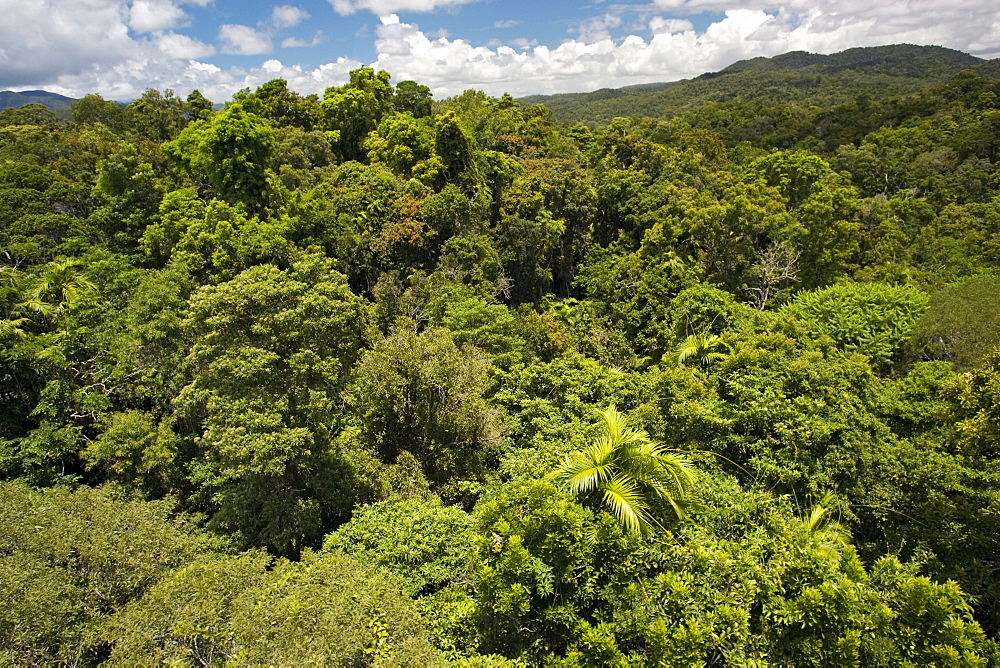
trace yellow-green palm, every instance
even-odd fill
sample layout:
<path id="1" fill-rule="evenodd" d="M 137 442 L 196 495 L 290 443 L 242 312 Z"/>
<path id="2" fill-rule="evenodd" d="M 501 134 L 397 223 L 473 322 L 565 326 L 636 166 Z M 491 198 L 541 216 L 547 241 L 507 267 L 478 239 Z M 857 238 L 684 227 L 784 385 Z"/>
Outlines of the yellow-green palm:
<path id="1" fill-rule="evenodd" d="M 729 344 L 717 335 L 710 334 L 706 335 L 690 335 L 675 349 L 675 358 L 680 366 L 692 364 L 707 367 L 728 357 L 730 349 Z"/>
<path id="2" fill-rule="evenodd" d="M 603 429 L 600 435 L 591 446 L 584 450 L 572 452 L 552 474 L 553 478 L 568 483 L 570 491 L 603 505 L 615 515 L 627 531 L 646 534 L 659 524 L 652 512 L 659 501 L 665 501 L 671 505 L 679 518 L 684 516 L 683 508 L 693 480 L 693 466 L 684 456 L 665 451 L 660 445 L 653 442 L 645 431 L 629 427 L 624 416 L 612 407 L 599 412 Z"/>

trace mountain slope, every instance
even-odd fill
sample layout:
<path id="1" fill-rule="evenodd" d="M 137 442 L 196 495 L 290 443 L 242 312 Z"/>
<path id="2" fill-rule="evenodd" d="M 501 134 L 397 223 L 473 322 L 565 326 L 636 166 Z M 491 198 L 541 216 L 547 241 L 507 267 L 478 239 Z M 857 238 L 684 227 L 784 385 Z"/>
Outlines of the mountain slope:
<path id="1" fill-rule="evenodd" d="M 0 109 L 10 107 L 20 107 L 32 103 L 41 104 L 54 111 L 69 109 L 74 99 L 63 95 L 41 90 L 30 90 L 21 92 L 7 91 L 0 91 Z"/>
<path id="2" fill-rule="evenodd" d="M 932 46 L 897 45 L 893 46 L 856 48 L 830 55 L 815 54 L 797 51 L 770 58 L 756 58 L 738 62 L 720 71 L 681 81 L 601 90 L 590 93 L 526 97 L 521 101 L 528 104 L 542 103 L 562 120 L 604 125 L 617 116 L 669 116 L 707 101 L 716 102 L 762 98 L 826 106 L 840 104 L 861 96 L 876 99 L 907 94 L 946 80 L 964 69 L 983 70 L 984 75 L 1000 69 L 996 61 L 986 61 L 958 51 Z"/>

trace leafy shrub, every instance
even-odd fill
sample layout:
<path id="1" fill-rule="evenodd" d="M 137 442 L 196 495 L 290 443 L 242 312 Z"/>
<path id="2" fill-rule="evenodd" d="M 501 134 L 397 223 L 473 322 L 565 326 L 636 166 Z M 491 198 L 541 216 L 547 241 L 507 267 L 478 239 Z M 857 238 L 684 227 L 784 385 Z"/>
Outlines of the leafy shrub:
<path id="1" fill-rule="evenodd" d="M 928 296 L 915 288 L 875 283 L 863 284 L 844 283 L 814 291 L 800 293 L 792 302 L 781 309 L 782 313 L 800 320 L 810 331 L 831 337 L 837 345 L 843 349 L 868 355 L 876 365 L 887 364 L 908 338 L 917 322 L 927 307 Z"/>

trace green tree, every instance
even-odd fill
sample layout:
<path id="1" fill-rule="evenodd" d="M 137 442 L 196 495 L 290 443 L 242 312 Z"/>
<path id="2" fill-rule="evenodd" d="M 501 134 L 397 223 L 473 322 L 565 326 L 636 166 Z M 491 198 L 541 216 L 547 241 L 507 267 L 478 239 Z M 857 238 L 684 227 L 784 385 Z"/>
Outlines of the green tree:
<path id="1" fill-rule="evenodd" d="M 456 184 L 469 198 L 474 198 L 481 181 L 481 177 L 475 157 L 475 149 L 473 140 L 454 112 L 449 111 L 435 118 L 435 149 L 443 164 L 440 173 L 438 187 L 448 184 Z"/>
<path id="2" fill-rule="evenodd" d="M 210 527 L 238 535 L 243 545 L 267 547 L 280 554 L 295 555 L 347 518 L 355 490 L 352 473 L 333 445 L 343 421 L 337 407 L 346 376 L 371 333 L 369 309 L 325 258 L 305 255 L 286 272 L 269 265 L 254 267 L 217 286 L 204 286 L 192 295 L 188 315 L 182 326 L 195 336 L 182 367 L 188 381 L 173 401 L 173 427 L 195 453 L 187 467 L 197 492 L 195 501 L 213 513 Z"/>
<path id="3" fill-rule="evenodd" d="M 158 220 L 146 227 L 139 244 L 156 267 L 171 263 L 184 265 L 193 276 L 204 282 L 231 279 L 241 271 L 258 264 L 269 263 L 287 267 L 294 257 L 294 247 L 289 237 L 293 236 L 294 222 L 286 216 L 268 218 L 248 215 L 242 207 L 219 200 L 212 200 L 205 204 L 191 188 L 165 194 L 160 206 Z"/>
<path id="4" fill-rule="evenodd" d="M 457 346 L 448 329 L 433 327 L 417 333 L 413 325 L 401 320 L 395 332 L 366 352 L 353 372 L 347 397 L 366 439 L 384 462 L 391 463 L 405 450 L 417 458 L 435 489 L 447 499 L 462 499 L 465 489 L 475 489 L 484 477 L 483 463 L 489 452 L 500 444 L 501 414 L 485 400 L 492 387 L 492 366 L 484 352 L 470 345 Z"/>
<path id="5" fill-rule="evenodd" d="M 885 366 L 900 351 L 927 307 L 928 299 L 926 294 L 912 287 L 870 283 L 843 283 L 819 290 L 799 293 L 792 302 L 782 308 L 780 313 L 799 319 L 812 333 L 830 336 L 842 349 L 855 351 L 871 356 L 874 366 Z"/>
<path id="6" fill-rule="evenodd" d="M 104 100 L 100 95 L 90 94 L 71 102 L 74 123 L 100 123 L 118 132 L 122 127 L 122 123 L 124 116 L 124 108 L 116 102 Z"/>
<path id="7" fill-rule="evenodd" d="M 7 284 L 0 287 L 0 340 L 4 344 L 0 356 L 0 372 L 3 376 L 3 401 L 0 405 L 0 469 L 6 477 L 24 477 L 38 484 L 48 484 L 79 474 L 79 448 L 97 414 L 108 407 L 108 399 L 99 379 L 93 375 L 95 353 L 89 333 L 101 316 L 104 301 L 78 260 L 64 258 L 44 265 L 31 273 L 5 268 L 0 273 L 0 280 Z"/>
<path id="8" fill-rule="evenodd" d="M 221 543 L 198 529 L 190 519 L 175 514 L 172 501 L 147 502 L 131 499 L 118 487 L 32 489 L 22 482 L 1 482 L 0 487 L 0 601 L 5 609 L 0 621 L 0 660 L 11 665 L 83 665 L 97 663 L 107 647 L 100 631 L 104 623 L 172 571 L 187 564 L 202 555 L 221 548 Z"/>
<path id="9" fill-rule="evenodd" d="M 972 617 L 964 593 L 952 582 L 939 584 L 917 574 L 916 564 L 902 564 L 894 557 L 885 557 L 866 570 L 841 529 L 814 513 L 794 513 L 787 500 L 762 491 L 745 491 L 725 476 L 698 474 L 700 503 L 687 520 L 654 541 L 626 531 L 609 515 L 591 513 L 562 492 L 541 481 L 516 482 L 492 491 L 476 508 L 476 617 L 480 652 L 496 652 L 532 664 L 561 661 L 573 665 L 917 665 L 941 663 L 982 666 L 995 648 Z"/>
<path id="10" fill-rule="evenodd" d="M 661 446 L 651 441 L 645 431 L 629 427 L 626 420 L 613 406 L 599 413 L 601 424 L 600 434 L 588 449 L 571 453 L 561 465 L 551 474 L 554 479 L 566 483 L 572 493 L 582 496 L 593 505 L 606 507 L 628 531 L 646 534 L 661 525 L 656 516 L 661 505 L 665 502 L 671 506 L 678 517 L 685 517 L 683 508 L 694 479 L 692 464 L 685 457 L 667 451 Z"/>
<path id="11" fill-rule="evenodd" d="M 692 334 L 685 338 L 678 346 L 675 352 L 677 362 L 681 365 L 693 364 L 698 366 L 707 367 L 726 358 L 730 350 L 729 344 L 720 336 L 713 334 L 700 335 Z"/>
<path id="12" fill-rule="evenodd" d="M 102 205 L 92 216 L 92 220 L 99 223 L 102 240 L 109 247 L 126 252 L 135 252 L 142 234 L 157 213 L 163 196 L 164 186 L 157 176 L 154 168 L 132 145 L 125 145 L 121 151 L 98 161 L 97 166 L 98 177 L 92 193 Z"/>
<path id="13" fill-rule="evenodd" d="M 958 369 L 969 369 L 1000 344 L 1000 304 L 996 298 L 1000 288 L 1000 278 L 992 276 L 978 276 L 944 288 L 930 296 L 929 306 L 914 327 L 909 343 L 910 352 L 915 358 L 927 360 L 944 360 L 955 364 Z"/>
<path id="14" fill-rule="evenodd" d="M 239 93 L 234 99 L 244 106 L 247 110 L 270 121 L 275 127 L 297 127 L 306 131 L 312 130 L 319 117 L 319 106 L 315 95 L 303 97 L 288 89 L 286 80 L 275 79 L 260 85 L 253 93 Z"/>
<path id="15" fill-rule="evenodd" d="M 56 114 L 45 106 L 38 103 L 30 103 L 17 107 L 6 107 L 0 111 L 0 127 L 7 126 L 22 125 L 47 126 L 54 126 L 59 122 Z"/>
<path id="16" fill-rule="evenodd" d="M 169 89 L 162 93 L 155 89 L 147 89 L 140 98 L 132 101 L 125 109 L 125 127 L 140 138 L 156 142 L 161 142 L 173 139 L 188 124 L 184 100 L 178 97 Z"/>
<path id="17" fill-rule="evenodd" d="M 948 416 L 954 427 L 954 437 L 959 447 L 968 452 L 976 453 L 992 461 L 1000 454 L 1000 346 L 983 357 L 975 368 L 951 380 L 945 387 L 943 393 L 949 404 Z"/>
<path id="18" fill-rule="evenodd" d="M 405 583 L 403 589 L 409 595 L 428 594 L 462 581 L 468 577 L 473 528 L 470 516 L 457 506 L 445 506 L 435 497 L 426 498 L 392 499 L 360 508 L 355 513 L 353 519 L 324 539 L 324 550 L 339 550 L 355 556 L 364 562 L 386 568 Z"/>
<path id="19" fill-rule="evenodd" d="M 423 118 L 431 115 L 431 108 L 432 98 L 430 89 L 411 80 L 400 81 L 396 86 L 392 104 L 398 112 L 409 112 L 416 118 Z"/>
<path id="20" fill-rule="evenodd" d="M 256 665 L 277 663 L 335 665 L 393 665 L 414 667 L 435 666 L 443 663 L 429 642 L 429 632 L 413 601 L 403 594 L 399 580 L 383 570 L 339 552 L 306 554 L 300 562 L 279 562 L 268 577 L 237 600 L 233 613 L 231 629 L 240 648 L 236 662 Z"/>
<path id="21" fill-rule="evenodd" d="M 194 89 L 189 94 L 186 99 L 187 109 L 187 113 L 193 120 L 206 118 L 211 115 L 213 108 L 213 103 L 209 100 L 198 90 Z"/>
<path id="22" fill-rule="evenodd" d="M 375 129 L 382 118 L 393 110 L 393 88 L 389 82 L 391 75 L 381 70 L 376 73 L 372 68 L 362 67 L 350 72 L 350 81 L 343 86 L 327 88 L 320 104 L 322 116 L 322 127 L 329 132 L 331 143 L 335 145 L 338 156 L 343 160 L 364 160 L 366 156 L 362 143 L 368 133 Z"/>
<path id="23" fill-rule="evenodd" d="M 324 554 L 306 553 L 299 562 L 274 561 L 264 555 L 252 552 L 234 556 L 209 554 L 168 574 L 140 600 L 109 621 L 102 630 L 112 647 L 109 664 L 122 666 L 149 665 L 154 662 L 219 666 L 232 664 L 271 665 L 275 664 L 433 666 L 444 664 L 430 645 L 430 632 L 413 602 L 400 591 L 400 583 L 393 575 L 340 552 Z"/>
<path id="24" fill-rule="evenodd" d="M 207 178 L 220 196 L 231 203 L 241 203 L 253 211 L 259 211 L 266 205 L 265 194 L 268 188 L 268 168 L 275 145 L 274 132 L 265 120 L 244 110 L 240 104 L 232 104 L 208 120 L 195 121 L 174 140 L 164 145 L 161 150 L 177 165 L 192 176 Z"/>
<path id="25" fill-rule="evenodd" d="M 381 162 L 404 178 L 417 178 L 429 186 L 433 185 L 437 179 L 438 172 L 444 165 L 435 152 L 433 127 L 429 122 L 416 119 L 408 113 L 396 113 L 385 117 L 363 142 L 363 146 L 372 162 Z"/>

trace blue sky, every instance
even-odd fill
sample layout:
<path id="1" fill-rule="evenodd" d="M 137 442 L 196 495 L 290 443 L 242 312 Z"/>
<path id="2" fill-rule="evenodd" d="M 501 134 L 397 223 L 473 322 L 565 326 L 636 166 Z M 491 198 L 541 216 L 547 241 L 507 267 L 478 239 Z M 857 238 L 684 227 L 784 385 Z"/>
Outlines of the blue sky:
<path id="1" fill-rule="evenodd" d="M 540 45 L 557 46 L 566 40 L 608 37 L 620 40 L 633 33 L 653 37 L 648 25 L 648 18 L 656 12 L 647 5 L 519 0 L 484 0 L 446 6 L 436 11 L 417 11 L 398 9 L 384 14 L 395 14 L 402 23 L 417 25 L 424 34 L 433 39 L 460 39 L 474 46 L 495 47 L 505 44 L 524 50 Z M 337 12 L 327 0 L 309 0 L 290 4 L 248 3 L 231 0 L 219 0 L 209 4 L 185 8 L 188 20 L 183 33 L 210 45 L 217 38 L 222 25 L 248 26 L 269 39 L 275 56 L 311 70 L 338 57 L 347 57 L 367 64 L 375 61 L 378 55 L 374 40 L 380 21 L 379 12 L 361 9 L 348 14 Z M 208 60 L 223 67 L 253 67 L 255 55 L 227 54 L 224 49 Z M 724 19 L 725 13 L 700 12 L 686 17 L 697 30 L 705 30 L 712 22 Z"/>
<path id="2" fill-rule="evenodd" d="M 854 0 L 658 0 L 569 2 L 565 0 L 287 0 L 248 3 L 231 0 L 0 0 L 0 90 L 42 88 L 74 96 L 97 92 L 109 99 L 128 100 L 150 87 L 185 93 L 196 87 L 213 101 L 224 101 L 237 90 L 281 77 L 300 93 L 322 93 L 327 86 L 343 84 L 350 70 L 365 64 L 388 70 L 396 81 L 409 78 L 430 86 L 439 99 L 475 87 L 493 95 L 572 92 L 686 78 L 723 68 L 740 59 L 799 50 L 830 53 L 853 47 L 900 43 L 937 44 L 991 59 L 1000 56 L 1000 3 L 977 0 L 908 0 L 901 2 L 865 3 Z"/>

